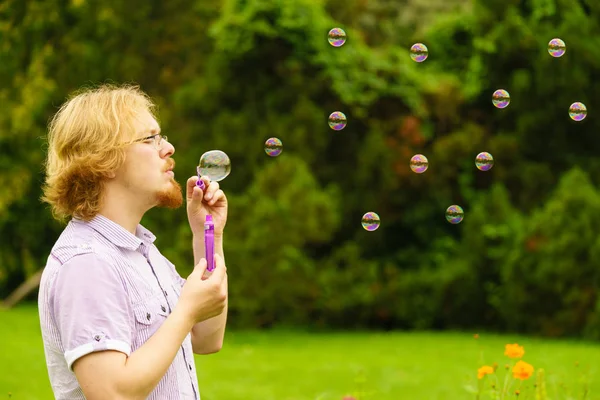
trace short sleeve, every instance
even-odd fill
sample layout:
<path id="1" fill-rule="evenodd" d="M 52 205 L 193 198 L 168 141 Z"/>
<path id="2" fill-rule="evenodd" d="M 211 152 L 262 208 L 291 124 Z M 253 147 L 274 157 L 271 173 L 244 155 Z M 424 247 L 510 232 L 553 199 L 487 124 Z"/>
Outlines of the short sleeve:
<path id="1" fill-rule="evenodd" d="M 174 264 L 170 262 L 167 258 L 163 256 L 163 258 L 169 269 L 172 276 L 174 282 L 181 288 L 182 288 L 186 281 L 186 279 L 182 278 L 178 272 L 177 271 Z"/>
<path id="2" fill-rule="evenodd" d="M 93 252 L 73 257 L 61 266 L 54 287 L 52 310 L 59 333 L 69 371 L 77 359 L 93 352 L 108 350 L 115 350 L 130 355 L 132 345 L 132 329 L 133 313 L 125 286 L 115 267 Z"/>

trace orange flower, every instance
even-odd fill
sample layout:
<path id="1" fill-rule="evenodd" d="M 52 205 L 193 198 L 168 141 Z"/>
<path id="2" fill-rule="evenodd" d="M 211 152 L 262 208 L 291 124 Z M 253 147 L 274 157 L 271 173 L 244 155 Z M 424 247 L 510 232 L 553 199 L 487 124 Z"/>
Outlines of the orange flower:
<path id="1" fill-rule="evenodd" d="M 516 379 L 524 380 L 530 378 L 533 374 L 534 370 L 533 366 L 523 361 L 518 361 L 515 365 L 512 370 L 513 376 Z"/>
<path id="2" fill-rule="evenodd" d="M 523 346 L 519 346 L 516 342 L 515 344 L 506 344 L 505 349 L 505 355 L 511 358 L 522 358 L 525 352 Z"/>
<path id="3" fill-rule="evenodd" d="M 478 379 L 481 379 L 486 375 L 494 373 L 494 369 L 490 366 L 482 366 L 482 367 L 478 369 Z"/>

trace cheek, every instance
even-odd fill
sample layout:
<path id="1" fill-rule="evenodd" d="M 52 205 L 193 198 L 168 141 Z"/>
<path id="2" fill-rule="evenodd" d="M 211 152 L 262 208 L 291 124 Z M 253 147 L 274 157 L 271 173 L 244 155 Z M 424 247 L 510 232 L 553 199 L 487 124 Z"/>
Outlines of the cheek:
<path id="1" fill-rule="evenodd" d="M 150 166 L 148 162 L 138 161 L 138 162 L 130 164 L 126 170 L 125 179 L 129 187 L 138 187 L 142 189 L 146 187 L 147 188 L 149 183 L 161 176 L 160 169 L 155 167 Z"/>
<path id="2" fill-rule="evenodd" d="M 128 167 L 130 176 L 139 179 L 152 179 L 152 177 L 161 176 L 161 170 L 160 163 L 157 157 L 156 151 L 152 151 L 155 149 L 148 149 L 144 148 L 143 151 L 136 153 L 134 157 L 131 157 Z"/>

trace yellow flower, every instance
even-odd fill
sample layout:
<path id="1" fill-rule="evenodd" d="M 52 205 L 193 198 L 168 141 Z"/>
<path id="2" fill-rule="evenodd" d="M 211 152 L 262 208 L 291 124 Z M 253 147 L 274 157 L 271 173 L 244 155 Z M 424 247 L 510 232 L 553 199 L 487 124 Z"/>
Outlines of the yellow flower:
<path id="1" fill-rule="evenodd" d="M 515 344 L 506 344 L 505 349 L 505 355 L 511 358 L 522 358 L 525 352 L 523 346 L 519 346 L 516 342 Z"/>
<path id="2" fill-rule="evenodd" d="M 526 380 L 524 379 L 529 379 L 533 374 L 534 370 L 533 366 L 523 361 L 518 361 L 515 365 L 512 370 L 513 376 L 515 379 Z"/>
<path id="3" fill-rule="evenodd" d="M 482 366 L 482 367 L 478 369 L 478 379 L 482 379 L 485 375 L 494 373 L 494 369 L 490 366 Z"/>

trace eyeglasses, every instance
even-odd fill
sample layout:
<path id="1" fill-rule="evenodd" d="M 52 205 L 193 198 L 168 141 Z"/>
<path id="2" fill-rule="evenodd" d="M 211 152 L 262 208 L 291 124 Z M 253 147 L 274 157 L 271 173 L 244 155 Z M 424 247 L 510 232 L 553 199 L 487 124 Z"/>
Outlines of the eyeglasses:
<path id="1" fill-rule="evenodd" d="M 154 146 L 157 150 L 161 150 L 164 143 L 168 141 L 168 139 L 166 135 L 159 134 L 155 134 L 153 135 L 135 140 L 133 143 L 140 142 L 142 142 L 152 140 Z"/>

